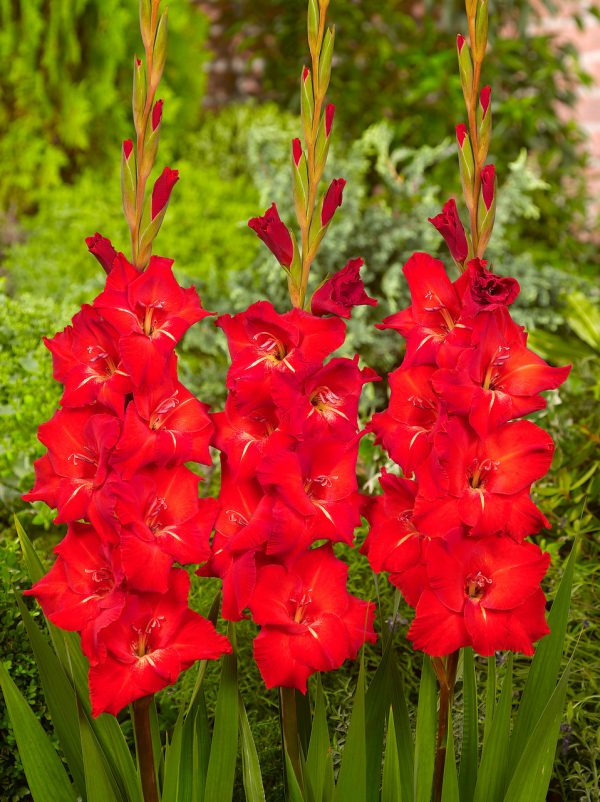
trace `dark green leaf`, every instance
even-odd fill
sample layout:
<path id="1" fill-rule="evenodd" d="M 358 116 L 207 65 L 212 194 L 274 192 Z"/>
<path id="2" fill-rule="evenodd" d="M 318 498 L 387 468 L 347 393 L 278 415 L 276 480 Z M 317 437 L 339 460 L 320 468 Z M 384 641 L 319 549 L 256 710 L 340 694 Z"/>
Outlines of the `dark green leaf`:
<path id="1" fill-rule="evenodd" d="M 417 712 L 417 718 L 415 739 L 414 792 L 414 802 L 430 802 L 432 790 L 436 742 L 437 680 L 429 657 L 424 655 L 423 660 Z"/>
<path id="2" fill-rule="evenodd" d="M 388 724 L 386 744 L 383 768 L 381 802 L 403 802 L 403 797 L 401 796 L 400 777 L 400 772 L 398 754 L 398 748 L 395 735 L 393 711 L 390 709 Z"/>
<path id="3" fill-rule="evenodd" d="M 497 802 L 501 800 L 507 784 L 508 757 L 512 704 L 512 671 L 513 657 L 511 653 L 508 659 L 506 672 L 499 701 L 494 713 L 488 737 L 484 744 L 481 762 L 478 773 L 474 798 L 474 802 Z M 492 717 L 491 711 L 485 715 Z"/>
<path id="4" fill-rule="evenodd" d="M 240 694 L 238 701 L 241 749 L 242 755 L 242 764 L 243 780 L 246 798 L 246 802 L 265 802 L 265 795 L 262 780 L 261 770 L 257 752 L 243 701 Z"/>
<path id="5" fill-rule="evenodd" d="M 477 779 L 478 753 L 478 707 L 476 681 L 473 650 L 466 647 L 463 651 L 463 729 L 459 776 L 460 802 L 472 802 Z"/>
<path id="6" fill-rule="evenodd" d="M 365 693 L 364 662 L 361 663 L 354 700 L 353 709 L 344 749 L 337 783 L 334 794 L 334 802 L 356 802 L 357 799 L 366 799 L 366 767 L 365 708 Z"/>

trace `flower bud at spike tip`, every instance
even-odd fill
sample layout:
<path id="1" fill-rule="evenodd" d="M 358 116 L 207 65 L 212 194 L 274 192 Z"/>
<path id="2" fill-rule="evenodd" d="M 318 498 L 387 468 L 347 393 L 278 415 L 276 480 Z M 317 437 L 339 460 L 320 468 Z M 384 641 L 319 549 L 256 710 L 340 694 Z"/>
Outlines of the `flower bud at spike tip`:
<path id="1" fill-rule="evenodd" d="M 310 70 L 306 67 L 303 68 L 301 83 L 301 118 L 306 139 L 309 139 L 312 128 L 312 124 L 314 112 L 314 96 L 313 85 Z"/>
<path id="2" fill-rule="evenodd" d="M 325 113 L 325 132 L 327 137 L 329 137 L 331 133 L 332 126 L 335 112 L 335 105 L 331 103 L 326 106 Z"/>
<path id="3" fill-rule="evenodd" d="M 139 8 L 140 26 L 142 38 L 145 47 L 149 47 L 151 40 L 151 26 L 152 4 L 151 0 L 140 0 Z"/>
<path id="4" fill-rule="evenodd" d="M 162 114 L 164 101 L 161 99 L 154 104 L 152 111 L 152 131 L 156 130 L 160 124 L 162 118 Z"/>
<path id="5" fill-rule="evenodd" d="M 486 116 L 489 108 L 491 96 L 491 88 L 489 85 L 483 87 L 480 93 L 480 110 L 483 119 Z"/>
<path id="6" fill-rule="evenodd" d="M 292 139 L 292 150 L 294 162 L 296 167 L 298 167 L 303 154 L 302 144 L 299 138 Z"/>
<path id="7" fill-rule="evenodd" d="M 167 32 L 168 26 L 168 13 L 166 9 L 161 16 L 158 25 L 154 46 L 151 79 L 151 84 L 155 89 L 158 85 L 162 76 L 166 57 Z"/>
<path id="8" fill-rule="evenodd" d="M 491 164 L 486 166 L 481 170 L 482 193 L 483 200 L 487 210 L 489 210 L 494 200 L 495 188 L 495 166 Z"/>
<path id="9" fill-rule="evenodd" d="M 456 133 L 458 145 L 459 164 L 462 184 L 466 202 L 470 208 L 473 201 L 473 186 L 475 165 L 470 140 L 467 131 L 466 125 L 460 124 L 456 126 Z"/>
<path id="10" fill-rule="evenodd" d="M 144 107 L 145 107 L 147 93 L 146 78 L 146 71 L 143 62 L 136 56 L 134 60 L 133 102 L 133 115 L 136 132 L 140 132 L 142 127 Z"/>
<path id="11" fill-rule="evenodd" d="M 473 67 L 470 49 L 466 44 L 465 37 L 460 34 L 457 37 L 457 45 L 459 69 L 465 102 L 468 105 L 473 89 Z"/>
<path id="12" fill-rule="evenodd" d="M 123 208 L 126 219 L 131 227 L 134 223 L 136 214 L 136 201 L 135 201 L 137 181 L 136 176 L 135 159 L 133 156 L 133 144 L 131 140 L 124 140 L 122 147 L 121 170 L 121 188 Z"/>
<path id="13" fill-rule="evenodd" d="M 454 260 L 462 264 L 467 257 L 468 253 L 468 244 L 465 231 L 459 216 L 455 200 L 450 198 L 444 206 L 442 212 L 433 218 L 429 218 L 429 222 L 437 229 L 444 239 L 449 249 Z"/>
<path id="14" fill-rule="evenodd" d="M 308 9 L 308 14 L 307 23 L 309 47 L 312 55 L 316 51 L 318 40 L 318 35 L 320 15 L 317 0 L 309 0 Z"/>
<path id="15" fill-rule="evenodd" d="M 343 190 L 346 184 L 345 180 L 341 178 L 332 181 L 324 197 L 321 215 L 321 225 L 323 228 L 328 225 L 335 213 L 336 209 L 342 205 Z"/>
<path id="16" fill-rule="evenodd" d="M 273 203 L 263 216 L 250 219 L 248 225 L 268 247 L 274 255 L 281 265 L 287 268 L 291 265 L 294 254 L 294 249 L 291 234 L 285 225 L 281 220 L 275 203 Z"/>
<path id="17" fill-rule="evenodd" d="M 96 232 L 93 237 L 87 237 L 85 241 L 90 253 L 93 254 L 107 274 L 111 272 L 117 253 L 110 240 Z"/>
<path id="18" fill-rule="evenodd" d="M 165 166 L 162 173 L 156 181 L 152 193 L 152 204 L 151 219 L 154 220 L 167 206 L 173 188 L 179 177 L 178 171 Z"/>
<path id="19" fill-rule="evenodd" d="M 323 98 L 329 85 L 335 35 L 335 30 L 333 27 L 327 30 L 321 52 L 318 74 L 318 91 Z"/>
<path id="20" fill-rule="evenodd" d="M 124 159 L 128 161 L 133 151 L 133 144 L 132 140 L 125 140 L 122 147 Z"/>
<path id="21" fill-rule="evenodd" d="M 487 46 L 488 26 L 488 0 L 481 0 L 478 2 L 475 25 L 475 39 L 473 47 L 474 52 L 473 56 L 475 60 L 481 63 L 483 60 Z"/>
<path id="22" fill-rule="evenodd" d="M 467 136 L 467 128 L 465 124 L 457 124 L 456 127 L 456 135 L 459 146 L 462 149 L 465 139 Z"/>

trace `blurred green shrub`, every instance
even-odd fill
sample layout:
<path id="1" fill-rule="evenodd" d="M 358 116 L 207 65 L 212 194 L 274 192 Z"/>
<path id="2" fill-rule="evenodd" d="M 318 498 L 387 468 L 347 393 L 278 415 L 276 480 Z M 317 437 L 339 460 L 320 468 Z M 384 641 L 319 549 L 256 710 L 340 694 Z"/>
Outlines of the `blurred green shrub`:
<path id="1" fill-rule="evenodd" d="M 9 204 L 18 210 L 36 203 L 48 188 L 73 179 L 85 165 L 104 166 L 108 158 L 118 159 L 118 141 L 131 135 L 129 119 L 130 66 L 133 62 L 133 47 L 140 49 L 137 4 L 128 0 L 79 0 L 75 2 L 28 0 L 24 2 L 1 2 L 0 8 L 0 161 L 5 167 L 0 176 L 0 207 Z M 174 3 L 169 16 L 170 46 L 165 95 L 183 128 L 197 120 L 204 83 L 203 63 L 207 55 L 202 49 L 206 31 L 206 20 L 191 3 Z"/>

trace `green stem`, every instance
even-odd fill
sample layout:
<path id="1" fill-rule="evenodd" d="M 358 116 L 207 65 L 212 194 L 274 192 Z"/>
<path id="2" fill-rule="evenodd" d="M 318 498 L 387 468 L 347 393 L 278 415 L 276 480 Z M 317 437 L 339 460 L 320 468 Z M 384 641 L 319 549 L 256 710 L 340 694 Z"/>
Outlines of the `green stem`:
<path id="1" fill-rule="evenodd" d="M 445 662 L 438 658 L 433 661 L 440 688 L 438 722 L 434 775 L 433 802 L 441 802 L 443 781 L 446 753 L 446 740 L 450 707 L 452 703 L 459 653 L 459 649 L 446 658 Z"/>
<path id="2" fill-rule="evenodd" d="M 280 694 L 281 721 L 284 751 L 288 756 L 300 789 L 303 787 L 300 754 L 300 744 L 298 730 L 298 726 L 295 691 L 295 688 L 290 688 L 280 687 Z"/>
<path id="3" fill-rule="evenodd" d="M 143 793 L 144 802 L 159 802 L 159 797 L 157 785 L 149 712 L 153 697 L 149 695 L 133 702 L 133 720 L 138 761 Z"/>

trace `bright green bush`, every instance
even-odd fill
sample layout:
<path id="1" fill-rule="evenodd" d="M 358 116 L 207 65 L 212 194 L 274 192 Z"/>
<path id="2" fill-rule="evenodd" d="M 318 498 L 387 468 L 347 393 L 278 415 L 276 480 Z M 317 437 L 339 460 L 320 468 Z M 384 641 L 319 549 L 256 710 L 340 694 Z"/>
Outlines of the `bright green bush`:
<path id="1" fill-rule="evenodd" d="M 5 1 L 0 4 L 0 161 L 5 167 L 0 177 L 0 204 L 21 208 L 37 203 L 48 188 L 73 179 L 85 165 L 94 164 L 98 169 L 118 156 L 118 141 L 131 135 L 128 119 L 131 64 L 130 42 L 136 41 L 137 4 L 128 0 L 81 0 L 74 2 L 28 0 L 16 3 Z M 183 130 L 197 119 L 204 83 L 202 64 L 207 56 L 201 49 L 206 30 L 206 20 L 192 3 L 178 2 L 170 10 L 170 55 L 166 78 L 166 97 Z"/>

